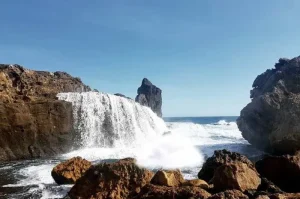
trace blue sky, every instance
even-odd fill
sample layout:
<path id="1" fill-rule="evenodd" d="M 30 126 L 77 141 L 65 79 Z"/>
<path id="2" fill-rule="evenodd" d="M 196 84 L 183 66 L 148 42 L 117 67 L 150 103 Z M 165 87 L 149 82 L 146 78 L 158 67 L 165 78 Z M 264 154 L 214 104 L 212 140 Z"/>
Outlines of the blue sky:
<path id="1" fill-rule="evenodd" d="M 250 101 L 249 92 L 253 81 L 257 75 L 274 66 L 275 62 L 281 57 L 291 58 L 300 55 L 300 1 L 294 0 L 229 0 L 225 1 L 219 0 L 163 0 L 144 1 L 140 0 L 112 1 L 91 0 L 87 1 L 77 0 L 25 0 L 1 0 L 0 5 L 1 9 L 0 16 L 1 29 L 0 34 L 0 63 L 17 63 L 34 70 L 65 71 L 75 76 L 79 76 L 87 84 L 101 91 L 111 93 L 122 93 L 130 97 L 134 97 L 143 77 L 146 77 L 163 90 L 163 116 L 200 116 L 239 115 L 240 110 Z"/>

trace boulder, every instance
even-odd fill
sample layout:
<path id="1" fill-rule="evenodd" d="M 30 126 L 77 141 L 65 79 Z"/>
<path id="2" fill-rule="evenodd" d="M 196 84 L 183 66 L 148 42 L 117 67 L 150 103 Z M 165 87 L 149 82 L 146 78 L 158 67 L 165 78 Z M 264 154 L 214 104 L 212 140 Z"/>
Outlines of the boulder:
<path id="1" fill-rule="evenodd" d="M 89 87 L 83 84 L 79 78 L 75 78 L 64 72 L 57 72 L 53 73 L 44 71 L 35 71 L 27 69 L 19 65 L 0 64 L 0 161 L 16 160 L 51 156 L 66 152 L 71 148 L 74 136 L 73 125 L 72 103 L 56 100 L 56 95 L 61 92 L 75 92 L 90 91 Z"/>
<path id="2" fill-rule="evenodd" d="M 234 189 L 242 191 L 257 189 L 261 182 L 261 180 L 257 173 L 255 169 L 250 168 L 247 164 L 240 162 L 236 162 L 238 163 L 234 163 L 221 166 L 216 169 L 214 176 L 212 182 L 213 180 L 214 189 L 218 191 L 222 191 L 230 189 Z"/>
<path id="3" fill-rule="evenodd" d="M 182 186 L 190 186 L 199 187 L 203 189 L 208 190 L 210 187 L 206 181 L 199 179 L 193 179 L 191 180 L 185 180 L 182 184 Z"/>
<path id="4" fill-rule="evenodd" d="M 162 109 L 161 111 L 162 105 L 162 93 L 161 89 L 160 89 L 154 85 L 146 78 L 144 78 L 142 82 L 142 84 L 138 89 L 138 94 L 136 97 L 135 101 L 141 104 L 142 105 L 150 107 L 159 117 L 162 117 Z"/>
<path id="5" fill-rule="evenodd" d="M 74 184 L 78 179 L 82 177 L 85 172 L 90 168 L 92 164 L 88 161 L 79 157 L 75 157 L 61 163 L 54 167 L 51 173 L 52 176 L 56 183 L 60 185 L 61 184 Z"/>
<path id="6" fill-rule="evenodd" d="M 180 171 L 178 170 L 160 170 L 158 171 L 157 171 L 151 181 L 152 184 L 164 186 L 171 186 L 169 187 L 177 186 L 181 185 L 184 181 L 183 177 Z"/>
<path id="7" fill-rule="evenodd" d="M 245 156 L 238 153 L 232 152 L 229 151 L 224 149 L 225 150 L 218 150 L 214 151 L 214 155 L 206 160 L 199 173 L 198 174 L 199 179 L 202 179 L 208 182 L 210 182 L 214 175 L 215 170 L 219 167 L 223 165 L 225 165 L 237 162 L 241 162 L 247 164 L 247 166 L 253 169 L 255 169 L 255 167 L 253 163 Z"/>
<path id="8" fill-rule="evenodd" d="M 257 191 L 258 192 L 263 192 L 269 194 L 284 193 L 281 189 L 272 182 L 265 178 L 261 178 L 261 184 L 258 186 Z"/>
<path id="9" fill-rule="evenodd" d="M 208 199 L 249 199 L 249 197 L 241 192 L 242 191 L 236 190 L 226 190 L 226 191 L 215 194 L 209 197 Z"/>
<path id="10" fill-rule="evenodd" d="M 103 163 L 93 166 L 91 166 L 81 178 L 77 180 L 75 184 L 69 192 L 68 195 L 71 199 L 77 199 L 81 198 L 88 199 L 103 199 L 107 198 L 114 199 L 124 199 L 131 198 L 137 195 L 140 191 L 142 187 L 149 183 L 153 176 L 153 172 L 146 169 L 140 167 L 136 165 L 136 160 L 131 158 L 126 158 L 113 163 Z"/>
<path id="11" fill-rule="evenodd" d="M 287 155 L 283 155 L 285 156 L 270 156 L 265 158 L 261 160 L 256 163 L 256 168 L 262 177 L 264 177 L 271 181 L 280 188 L 284 191 L 289 192 L 300 192 L 300 156 L 298 155 L 293 156 Z"/>
<path id="12" fill-rule="evenodd" d="M 147 184 L 149 185 L 144 186 L 138 196 L 134 197 L 134 199 L 188 199 L 190 198 L 205 199 L 212 195 L 199 187 L 186 186 L 182 187 L 172 187 L 160 186 L 151 184 Z"/>
<path id="13" fill-rule="evenodd" d="M 251 97 L 252 101 L 242 110 L 240 116 L 237 120 L 238 126 L 244 138 L 250 142 L 253 146 L 265 151 L 276 154 L 293 154 L 295 151 L 300 150 L 300 92 L 300 56 L 290 60 L 288 59 L 280 59 L 273 69 L 268 70 L 256 78 L 252 86 Z"/>
<path id="14" fill-rule="evenodd" d="M 257 199 L 299 199 L 300 197 L 300 193 L 283 193 L 285 194 L 280 194 L 264 195 L 260 195 L 254 198 Z"/>

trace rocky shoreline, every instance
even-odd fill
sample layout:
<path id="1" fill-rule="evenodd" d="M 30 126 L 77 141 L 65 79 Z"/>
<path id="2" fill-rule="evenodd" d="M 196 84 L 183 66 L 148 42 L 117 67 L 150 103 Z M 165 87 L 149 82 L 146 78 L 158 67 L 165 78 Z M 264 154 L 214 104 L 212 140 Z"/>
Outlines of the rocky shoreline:
<path id="1" fill-rule="evenodd" d="M 114 199 L 190 199 L 194 198 L 207 199 L 296 199 L 300 198 L 300 155 L 290 156 L 272 156 L 266 157 L 255 163 L 251 162 L 248 158 L 238 153 L 232 152 L 225 150 L 214 151 L 214 156 L 207 159 L 199 173 L 199 179 L 188 180 L 184 180 L 180 170 L 159 170 L 154 172 L 138 165 L 135 159 L 131 158 L 122 159 L 113 163 L 101 163 L 94 166 L 86 160 L 79 157 L 73 158 L 56 166 L 52 172 L 53 179 L 60 184 L 75 184 L 65 198 L 76 199 L 84 198 L 87 199 L 103 199 L 107 198 Z"/>

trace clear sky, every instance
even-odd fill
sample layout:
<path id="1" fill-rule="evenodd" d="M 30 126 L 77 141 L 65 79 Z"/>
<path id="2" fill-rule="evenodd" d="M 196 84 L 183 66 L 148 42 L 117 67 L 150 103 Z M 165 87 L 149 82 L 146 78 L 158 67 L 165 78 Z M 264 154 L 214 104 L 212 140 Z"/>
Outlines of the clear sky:
<path id="1" fill-rule="evenodd" d="M 257 75 L 274 66 L 280 56 L 290 58 L 300 55 L 300 1 L 292 0 L 171 0 L 114 0 L 0 0 L 0 63 L 17 63 L 31 69 L 55 71 L 65 71 L 75 76 L 79 76 L 86 84 L 103 92 L 114 93 L 118 92 L 134 98 L 143 77 L 149 78 L 152 82 L 163 90 L 163 116 L 202 116 L 239 115 L 240 110 L 250 101 L 249 92 L 253 81 Z"/>

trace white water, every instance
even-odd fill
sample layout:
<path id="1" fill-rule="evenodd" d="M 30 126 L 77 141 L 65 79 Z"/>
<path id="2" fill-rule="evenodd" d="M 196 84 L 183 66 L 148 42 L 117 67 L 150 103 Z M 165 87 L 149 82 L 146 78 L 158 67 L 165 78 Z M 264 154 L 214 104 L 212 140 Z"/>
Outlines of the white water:
<path id="1" fill-rule="evenodd" d="M 81 156 L 88 160 L 95 162 L 107 159 L 118 159 L 128 157 L 135 157 L 140 165 L 149 168 L 178 168 L 182 170 L 185 178 L 195 178 L 204 161 L 204 156 L 210 156 L 213 150 L 227 148 L 238 152 L 242 149 L 236 147 L 246 146 L 248 144 L 242 137 L 235 122 L 228 123 L 222 120 L 215 124 L 197 124 L 190 122 L 174 122 L 166 123 L 148 108 L 140 105 L 131 100 L 116 96 L 102 93 L 92 92 L 85 93 L 62 93 L 58 95 L 59 99 L 72 102 L 74 110 L 75 128 L 78 134 L 77 140 L 80 148 L 69 153 L 62 155 L 61 159 L 67 159 L 76 156 Z M 51 170 L 55 164 L 52 162 L 38 165 L 30 165 L 20 170 L 16 171 L 15 176 L 21 176 L 19 180 L 14 184 L 4 185 L 9 187 L 36 185 L 27 192 L 40 192 L 43 198 L 59 198 L 66 193 L 70 187 L 55 185 L 51 175 Z M 172 132 L 164 135 L 168 131 Z"/>

